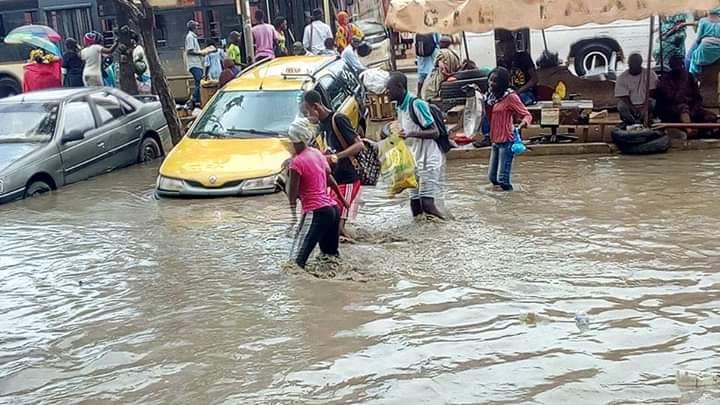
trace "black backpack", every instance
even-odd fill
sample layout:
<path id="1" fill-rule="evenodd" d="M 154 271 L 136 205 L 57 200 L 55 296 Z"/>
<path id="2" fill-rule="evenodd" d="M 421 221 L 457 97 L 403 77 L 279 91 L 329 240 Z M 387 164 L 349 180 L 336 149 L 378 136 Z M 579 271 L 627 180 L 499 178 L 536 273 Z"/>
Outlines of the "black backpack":
<path id="1" fill-rule="evenodd" d="M 428 103 L 432 117 L 439 132 L 439 136 L 435 140 L 439 147 L 443 153 L 448 153 L 452 148 L 449 138 L 449 133 L 445 124 L 443 114 L 439 107 L 433 104 Z M 411 118 L 415 124 L 424 129 L 420 122 L 419 118 L 415 111 L 414 105 L 418 98 L 411 99 L 409 110 Z"/>
<path id="2" fill-rule="evenodd" d="M 430 33 L 431 34 L 416 34 L 415 39 L 415 47 L 416 55 L 422 57 L 428 57 L 433 55 L 437 47 L 437 44 L 435 40 L 434 34 Z"/>

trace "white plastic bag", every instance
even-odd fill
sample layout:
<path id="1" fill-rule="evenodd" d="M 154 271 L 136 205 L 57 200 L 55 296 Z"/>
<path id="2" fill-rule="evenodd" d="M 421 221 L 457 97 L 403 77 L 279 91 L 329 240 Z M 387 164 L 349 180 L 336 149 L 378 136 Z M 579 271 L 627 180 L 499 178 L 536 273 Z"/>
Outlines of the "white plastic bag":
<path id="1" fill-rule="evenodd" d="M 373 93 L 380 94 L 384 92 L 386 83 L 389 77 L 389 73 L 387 71 L 377 68 L 367 70 L 360 75 L 361 80 L 364 85 L 369 91 Z"/>
<path id="2" fill-rule="evenodd" d="M 478 133 L 480 129 L 484 112 L 484 98 L 480 91 L 476 91 L 473 96 L 467 97 L 464 111 L 463 122 L 463 132 L 467 137 L 471 137 Z"/>

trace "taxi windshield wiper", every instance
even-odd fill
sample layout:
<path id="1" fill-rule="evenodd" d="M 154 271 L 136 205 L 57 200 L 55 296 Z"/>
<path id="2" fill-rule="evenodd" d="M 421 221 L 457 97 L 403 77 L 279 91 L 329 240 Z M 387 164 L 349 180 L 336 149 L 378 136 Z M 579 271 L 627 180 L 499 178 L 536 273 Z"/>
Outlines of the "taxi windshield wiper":
<path id="1" fill-rule="evenodd" d="M 247 133 L 255 135 L 278 135 L 277 131 L 258 130 L 256 129 L 240 129 L 232 128 L 227 130 L 228 132 L 233 133 Z"/>
<path id="2" fill-rule="evenodd" d="M 227 138 L 227 136 L 223 134 L 209 131 L 196 131 L 198 132 L 193 132 L 194 137 L 198 139 L 218 139 Z"/>

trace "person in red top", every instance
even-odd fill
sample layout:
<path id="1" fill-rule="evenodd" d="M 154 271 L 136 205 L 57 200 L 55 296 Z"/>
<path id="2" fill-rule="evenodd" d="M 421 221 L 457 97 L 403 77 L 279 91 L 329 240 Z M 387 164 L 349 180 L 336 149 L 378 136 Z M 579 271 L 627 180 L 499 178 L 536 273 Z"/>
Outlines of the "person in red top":
<path id="1" fill-rule="evenodd" d="M 287 192 L 291 210 L 293 225 L 297 223 L 296 205 L 299 198 L 303 213 L 296 236 L 292 254 L 296 263 L 299 267 L 304 268 L 311 253 L 318 244 L 322 253 L 329 256 L 338 256 L 340 213 L 335 201 L 328 193 L 328 186 L 332 189 L 344 206 L 348 208 L 348 204 L 342 196 L 335 180 L 332 176 L 330 168 L 326 158 L 319 150 L 307 146 L 307 142 L 312 138 L 312 133 L 309 129 L 309 122 L 305 119 L 299 119 L 291 124 L 288 136 L 292 144 L 290 151 L 293 155 L 289 163 L 289 179 Z"/>
<path id="2" fill-rule="evenodd" d="M 62 87 L 62 70 L 61 72 L 62 63 L 61 59 L 51 54 L 47 54 L 43 51 L 39 49 L 31 50 L 29 63 L 23 66 L 23 92 L 27 92 Z"/>
<path id="3" fill-rule="evenodd" d="M 489 79 L 489 90 L 486 100 L 485 110 L 490 123 L 490 139 L 492 147 L 489 165 L 489 180 L 496 188 L 505 191 L 512 191 L 511 176 L 513 157 L 511 148 L 514 138 L 515 122 L 519 130 L 532 123 L 532 116 L 523 103 L 517 93 L 510 89 L 511 82 L 509 70 L 500 67 L 491 72 Z"/>

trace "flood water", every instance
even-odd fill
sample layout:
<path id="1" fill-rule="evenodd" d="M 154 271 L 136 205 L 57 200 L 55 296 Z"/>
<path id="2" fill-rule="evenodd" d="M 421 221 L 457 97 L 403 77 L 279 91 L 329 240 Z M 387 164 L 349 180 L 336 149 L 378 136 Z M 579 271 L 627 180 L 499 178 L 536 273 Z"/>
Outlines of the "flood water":
<path id="1" fill-rule="evenodd" d="M 445 223 L 413 222 L 405 199 L 386 199 L 382 190 L 366 190 L 357 226 L 364 242 L 343 249 L 347 280 L 320 279 L 285 269 L 291 240 L 286 235 L 289 215 L 284 195 L 207 200 L 157 200 L 152 197 L 157 165 L 130 168 L 64 188 L 51 196 L 0 206 L 0 403 L 84 403 L 283 404 L 358 403 L 381 404 L 536 404 L 719 403 L 720 388 L 685 390 L 673 381 L 677 370 L 720 371 L 720 151 L 675 153 L 651 157 L 555 157 L 519 160 L 515 176 L 515 193 L 495 194 L 484 183 L 485 162 L 450 162 L 446 205 L 456 218 Z M 579 328 L 574 317 L 587 313 L 588 328 Z"/>

